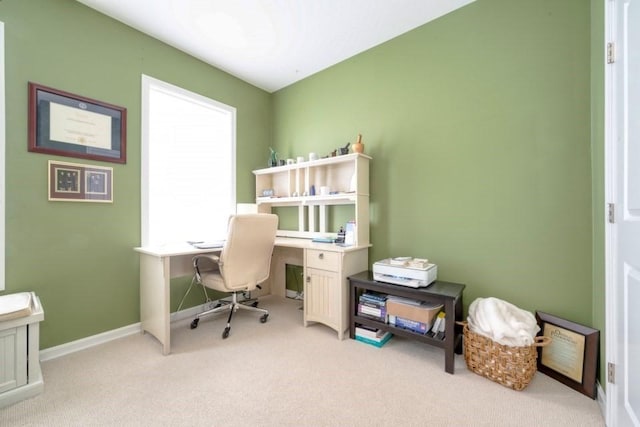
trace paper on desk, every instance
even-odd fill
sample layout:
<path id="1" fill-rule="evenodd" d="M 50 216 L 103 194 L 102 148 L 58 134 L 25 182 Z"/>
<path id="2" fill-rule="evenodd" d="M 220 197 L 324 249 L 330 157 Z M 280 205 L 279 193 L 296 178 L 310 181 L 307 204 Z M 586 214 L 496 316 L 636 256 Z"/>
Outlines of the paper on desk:
<path id="1" fill-rule="evenodd" d="M 199 242 L 193 243 L 192 246 L 199 249 L 205 249 L 222 248 L 224 245 L 224 240 L 218 240 L 220 241 Z"/>

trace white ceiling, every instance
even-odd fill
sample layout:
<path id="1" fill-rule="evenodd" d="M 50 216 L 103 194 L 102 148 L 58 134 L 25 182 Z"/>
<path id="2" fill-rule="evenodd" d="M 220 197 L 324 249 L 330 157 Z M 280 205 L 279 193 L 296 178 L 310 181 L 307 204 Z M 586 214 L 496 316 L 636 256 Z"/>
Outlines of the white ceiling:
<path id="1" fill-rule="evenodd" d="M 273 92 L 448 13 L 475 0 L 76 0 L 86 5 L 269 92 Z"/>

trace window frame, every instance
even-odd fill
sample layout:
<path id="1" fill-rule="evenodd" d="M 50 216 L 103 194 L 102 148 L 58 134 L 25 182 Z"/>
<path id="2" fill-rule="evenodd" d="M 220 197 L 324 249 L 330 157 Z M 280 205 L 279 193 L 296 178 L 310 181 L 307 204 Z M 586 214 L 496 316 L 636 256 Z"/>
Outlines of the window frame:
<path id="1" fill-rule="evenodd" d="M 236 159 L 237 141 L 236 137 L 237 131 L 237 115 L 236 108 L 223 103 L 149 76 L 142 74 L 141 95 L 142 94 L 141 109 L 141 246 L 147 246 L 150 240 L 149 207 L 149 148 L 150 120 L 149 116 L 150 110 L 149 100 L 151 91 L 154 86 L 173 93 L 179 96 L 220 109 L 227 111 L 231 116 L 231 171 L 230 182 L 231 188 L 229 206 L 231 214 L 235 208 L 237 190 L 236 186 L 237 164 Z"/>

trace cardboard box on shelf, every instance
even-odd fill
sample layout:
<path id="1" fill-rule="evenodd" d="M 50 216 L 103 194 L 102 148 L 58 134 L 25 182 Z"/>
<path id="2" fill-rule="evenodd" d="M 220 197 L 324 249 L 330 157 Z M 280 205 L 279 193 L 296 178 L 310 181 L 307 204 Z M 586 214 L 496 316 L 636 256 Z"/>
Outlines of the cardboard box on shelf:
<path id="1" fill-rule="evenodd" d="M 443 306 L 442 304 L 427 302 L 421 302 L 405 298 L 389 297 L 386 306 L 388 316 L 394 316 L 425 324 L 427 330 L 431 328 L 436 315 L 442 310 Z"/>

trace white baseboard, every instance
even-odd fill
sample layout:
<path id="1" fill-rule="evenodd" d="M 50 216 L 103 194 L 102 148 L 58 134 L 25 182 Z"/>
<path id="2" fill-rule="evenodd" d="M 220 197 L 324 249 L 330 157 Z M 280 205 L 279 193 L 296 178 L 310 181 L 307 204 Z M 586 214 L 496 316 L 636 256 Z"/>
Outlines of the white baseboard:
<path id="1" fill-rule="evenodd" d="M 604 390 L 599 382 L 597 382 L 597 400 L 604 420 L 607 420 L 606 401 L 606 395 Z"/>
<path id="2" fill-rule="evenodd" d="M 67 343 L 45 349 L 40 351 L 40 361 L 47 361 L 95 346 L 117 339 L 138 333 L 141 333 L 141 324 L 140 322 L 123 327 Z M 208 303 L 186 309 L 179 312 L 172 313 L 170 318 L 171 322 L 177 321 L 192 317 L 208 308 L 211 303 Z"/>

